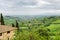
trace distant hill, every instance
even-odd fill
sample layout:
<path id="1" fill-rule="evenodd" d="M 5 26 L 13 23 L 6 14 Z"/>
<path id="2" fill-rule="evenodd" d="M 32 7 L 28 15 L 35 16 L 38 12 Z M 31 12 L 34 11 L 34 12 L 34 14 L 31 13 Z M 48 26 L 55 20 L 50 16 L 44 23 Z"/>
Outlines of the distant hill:
<path id="1" fill-rule="evenodd" d="M 14 15 L 12 16 L 5 16 L 5 18 L 9 19 L 13 19 L 24 20 L 32 20 L 38 18 L 42 18 L 46 16 L 34 15 L 35 16 L 31 15 L 33 16 L 23 15 Z"/>
<path id="2" fill-rule="evenodd" d="M 24 15 L 26 16 L 22 15 L 16 15 L 12 16 L 4 16 L 5 21 L 5 25 L 6 24 L 10 25 L 9 24 L 11 25 L 13 22 L 14 24 L 17 19 L 19 22 L 23 22 L 30 21 L 36 19 L 41 19 L 45 17 L 43 16 L 38 15 L 40 16 L 37 15 L 33 16 L 34 15 L 30 16 Z"/>

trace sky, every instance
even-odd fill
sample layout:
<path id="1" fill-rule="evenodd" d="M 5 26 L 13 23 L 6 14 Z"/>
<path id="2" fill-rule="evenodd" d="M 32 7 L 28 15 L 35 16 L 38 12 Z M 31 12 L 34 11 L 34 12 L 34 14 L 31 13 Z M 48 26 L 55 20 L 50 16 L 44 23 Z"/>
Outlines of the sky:
<path id="1" fill-rule="evenodd" d="M 2 13 L 4 15 L 60 15 L 60 0 L 0 0 L 0 13 Z"/>

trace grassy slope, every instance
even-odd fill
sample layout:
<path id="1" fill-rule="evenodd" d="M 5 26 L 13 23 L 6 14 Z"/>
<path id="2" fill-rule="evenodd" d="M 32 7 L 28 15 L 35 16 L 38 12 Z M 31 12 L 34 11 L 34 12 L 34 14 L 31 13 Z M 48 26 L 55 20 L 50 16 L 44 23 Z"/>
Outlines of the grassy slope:
<path id="1" fill-rule="evenodd" d="M 60 39 L 60 24 L 53 24 L 54 23 L 60 23 L 60 19 L 58 20 L 57 20 L 53 22 L 51 22 L 53 23 L 49 25 L 51 26 L 46 27 L 49 28 L 51 31 L 50 30 L 51 34 L 56 34 L 50 37 L 54 38 L 51 40 L 58 40 L 59 39 L 60 40 L 59 37 Z"/>
<path id="2" fill-rule="evenodd" d="M 16 22 L 15 21 L 14 19 L 8 19 L 10 20 L 5 20 L 5 24 L 8 25 L 13 25 L 11 24 Z"/>
<path id="3" fill-rule="evenodd" d="M 60 24 L 52 24 L 55 23 L 60 23 L 60 19 L 58 20 L 57 20 L 53 22 L 52 23 L 51 25 L 46 28 L 48 28 L 52 31 L 50 32 L 60 32 Z"/>

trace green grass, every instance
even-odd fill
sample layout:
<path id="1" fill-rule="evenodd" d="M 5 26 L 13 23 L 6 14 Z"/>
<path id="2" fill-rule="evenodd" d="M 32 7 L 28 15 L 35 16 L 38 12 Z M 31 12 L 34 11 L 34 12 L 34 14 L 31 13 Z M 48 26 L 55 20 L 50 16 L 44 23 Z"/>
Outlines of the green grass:
<path id="1" fill-rule="evenodd" d="M 6 25 L 13 25 L 11 24 L 16 22 L 15 21 L 14 19 L 10 19 L 8 20 L 4 20 Z"/>
<path id="2" fill-rule="evenodd" d="M 56 32 L 60 31 L 60 24 L 52 24 L 55 23 L 60 23 L 60 20 L 55 20 L 57 21 L 51 22 L 53 23 L 49 25 L 51 26 L 46 27 L 48 28 L 52 31 L 50 32 Z"/>
<path id="3" fill-rule="evenodd" d="M 51 25 L 46 28 L 49 28 L 52 32 L 59 31 L 60 29 L 60 24 L 51 24 Z"/>
<path id="4" fill-rule="evenodd" d="M 58 20 L 57 20 L 51 23 L 60 23 L 60 19 Z"/>

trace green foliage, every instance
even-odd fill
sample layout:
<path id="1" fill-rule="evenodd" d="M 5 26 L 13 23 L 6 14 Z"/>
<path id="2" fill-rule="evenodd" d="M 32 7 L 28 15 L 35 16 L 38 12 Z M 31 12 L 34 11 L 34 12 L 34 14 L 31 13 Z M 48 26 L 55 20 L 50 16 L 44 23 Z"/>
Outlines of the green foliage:
<path id="1" fill-rule="evenodd" d="M 16 27 L 19 31 L 19 25 L 16 19 Z"/>
<path id="2" fill-rule="evenodd" d="M 47 40 L 50 39 L 49 32 L 48 29 L 45 28 L 37 28 L 35 29 L 35 27 L 32 28 L 30 30 L 27 29 L 27 30 L 22 30 L 22 32 L 19 31 L 16 31 L 17 32 L 15 35 L 15 37 L 14 40 Z M 18 34 L 17 33 L 18 33 Z"/>
<path id="3" fill-rule="evenodd" d="M 5 25 L 4 20 L 2 13 L 1 14 L 1 25 Z"/>
<path id="4" fill-rule="evenodd" d="M 19 28 L 19 31 L 16 31 L 15 38 L 13 40 L 60 40 L 60 17 L 57 16 L 52 16 L 52 17 L 45 17 L 41 19 L 40 18 L 35 18 L 35 19 L 31 20 L 28 21 L 28 20 L 25 20 L 25 21 L 19 21 L 18 22 L 16 21 L 16 27 Z M 13 20 L 12 19 L 8 21 L 5 20 L 6 23 L 12 23 L 12 22 L 15 23 L 14 19 Z M 13 21 L 11 22 L 11 21 Z M 19 23 L 19 24 L 18 23 Z M 18 26 L 19 25 L 19 26 Z M 22 31 L 21 31 L 22 30 Z"/>
<path id="5" fill-rule="evenodd" d="M 13 25 L 12 23 L 12 27 L 15 27 L 14 23 Z"/>

